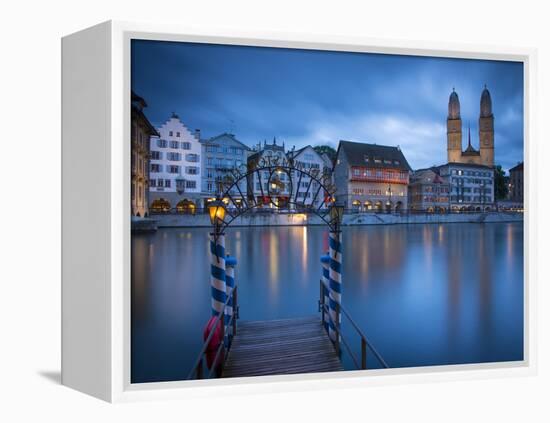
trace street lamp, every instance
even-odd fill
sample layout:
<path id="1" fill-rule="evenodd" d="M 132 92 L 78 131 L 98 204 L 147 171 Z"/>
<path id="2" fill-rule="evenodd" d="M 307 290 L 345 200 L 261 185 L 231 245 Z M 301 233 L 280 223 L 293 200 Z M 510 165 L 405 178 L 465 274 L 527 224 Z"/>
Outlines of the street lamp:
<path id="1" fill-rule="evenodd" d="M 224 202 L 218 199 L 209 203 L 208 204 L 208 209 L 211 223 L 215 228 L 217 233 L 218 232 L 225 219 L 226 210 Z"/>

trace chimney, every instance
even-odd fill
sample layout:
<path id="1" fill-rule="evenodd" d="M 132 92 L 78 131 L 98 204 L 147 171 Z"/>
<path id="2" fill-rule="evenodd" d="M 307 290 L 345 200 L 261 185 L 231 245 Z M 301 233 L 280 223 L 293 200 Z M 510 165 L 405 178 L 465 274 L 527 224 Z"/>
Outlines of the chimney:
<path id="1" fill-rule="evenodd" d="M 200 129 L 195 129 L 194 133 L 196 138 L 199 140 L 200 140 L 200 137 L 201 133 Z"/>

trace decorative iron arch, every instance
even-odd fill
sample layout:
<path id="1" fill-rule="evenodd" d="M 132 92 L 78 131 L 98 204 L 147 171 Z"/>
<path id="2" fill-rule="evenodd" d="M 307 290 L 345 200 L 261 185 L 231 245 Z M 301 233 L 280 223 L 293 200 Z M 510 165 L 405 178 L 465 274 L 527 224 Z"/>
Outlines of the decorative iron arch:
<path id="1" fill-rule="evenodd" d="M 330 215 L 330 206 L 335 200 L 336 187 L 332 182 L 330 172 L 323 172 L 315 168 L 308 168 L 291 158 L 262 157 L 252 166 L 243 165 L 240 167 L 226 170 L 226 175 L 222 178 L 219 199 L 225 201 L 233 207 L 226 207 L 226 216 L 221 224 L 220 230 L 223 230 L 239 217 L 250 211 L 269 204 L 279 210 L 294 210 L 298 212 L 307 214 L 311 213 L 316 215 L 334 231 L 338 222 Z M 256 198 L 254 188 L 258 182 L 261 201 Z M 300 191 L 301 181 L 308 183 L 305 191 Z M 244 180 L 246 184 L 246 193 L 239 187 Z M 278 197 L 278 201 L 274 201 L 274 197 Z M 263 188 L 266 182 L 267 190 Z"/>

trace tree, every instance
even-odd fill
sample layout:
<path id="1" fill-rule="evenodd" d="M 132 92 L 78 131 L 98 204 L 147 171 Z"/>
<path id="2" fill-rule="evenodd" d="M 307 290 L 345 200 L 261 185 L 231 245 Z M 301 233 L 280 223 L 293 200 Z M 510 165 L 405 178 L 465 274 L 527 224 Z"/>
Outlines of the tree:
<path id="1" fill-rule="evenodd" d="M 501 165 L 496 165 L 494 172 L 494 180 L 495 200 L 501 200 L 506 199 L 508 192 L 508 186 L 506 180 L 505 173 Z"/>
<path id="2" fill-rule="evenodd" d="M 319 145 L 312 148 L 320 155 L 325 154 L 326 154 L 333 163 L 336 158 L 336 150 L 332 147 L 328 145 Z"/>

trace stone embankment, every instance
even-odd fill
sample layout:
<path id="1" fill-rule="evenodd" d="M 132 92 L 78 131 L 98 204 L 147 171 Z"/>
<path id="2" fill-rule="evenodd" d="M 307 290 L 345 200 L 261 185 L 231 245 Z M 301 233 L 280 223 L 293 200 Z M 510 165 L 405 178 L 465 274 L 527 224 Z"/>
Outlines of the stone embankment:
<path id="1" fill-rule="evenodd" d="M 343 226 L 364 225 L 422 224 L 463 223 L 484 223 L 517 222 L 523 221 L 523 213 L 495 212 L 485 212 L 487 213 L 435 214 L 400 214 L 364 213 L 348 214 L 344 216 Z M 324 224 L 321 218 L 315 215 L 308 215 L 296 213 L 248 213 L 233 220 L 231 226 L 287 226 L 320 225 Z M 132 230 L 143 231 L 154 230 L 165 227 L 211 227 L 210 220 L 208 214 L 186 215 L 166 214 L 168 215 L 155 215 L 148 219 L 132 219 Z"/>

